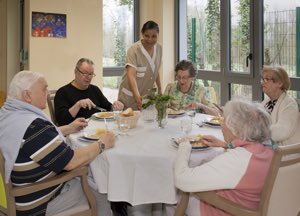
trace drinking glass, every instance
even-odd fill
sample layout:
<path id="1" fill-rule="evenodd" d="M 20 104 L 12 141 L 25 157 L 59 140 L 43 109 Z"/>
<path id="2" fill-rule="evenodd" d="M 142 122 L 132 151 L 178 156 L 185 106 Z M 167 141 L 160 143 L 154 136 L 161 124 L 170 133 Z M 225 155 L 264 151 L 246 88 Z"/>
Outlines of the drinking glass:
<path id="1" fill-rule="evenodd" d="M 193 124 L 193 118 L 195 117 L 196 113 L 197 112 L 193 109 L 189 110 L 188 109 L 187 114 L 190 118 L 191 116 L 191 124 Z"/>
<path id="2" fill-rule="evenodd" d="M 121 133 L 119 134 L 122 135 L 128 135 L 127 131 L 129 130 L 129 125 L 127 121 L 118 121 L 118 127 Z"/>
<path id="3" fill-rule="evenodd" d="M 192 120 L 187 118 L 188 119 L 182 119 L 180 122 L 182 132 L 184 133 L 186 137 L 187 137 L 192 130 Z"/>

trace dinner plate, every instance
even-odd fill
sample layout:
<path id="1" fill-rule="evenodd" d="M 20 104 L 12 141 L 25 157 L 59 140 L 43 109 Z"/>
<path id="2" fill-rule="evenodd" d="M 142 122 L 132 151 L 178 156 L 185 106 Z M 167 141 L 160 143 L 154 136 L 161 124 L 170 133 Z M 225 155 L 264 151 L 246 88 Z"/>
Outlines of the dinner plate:
<path id="1" fill-rule="evenodd" d="M 210 148 L 209 146 L 203 145 L 199 145 L 198 142 L 191 140 L 190 142 L 192 146 L 192 150 L 206 150 Z M 179 148 L 178 147 L 179 144 L 178 139 L 180 138 L 172 138 L 173 143 L 174 141 L 175 147 Z"/>
<path id="2" fill-rule="evenodd" d="M 106 119 L 107 120 L 114 120 L 114 116 L 113 112 L 96 112 L 98 113 L 94 113 L 92 116 L 93 119 L 102 120 Z"/>
<path id="3" fill-rule="evenodd" d="M 179 111 L 175 110 L 167 110 L 168 117 L 174 118 L 177 117 L 185 115 L 185 111 L 183 110 L 177 110 Z"/>
<path id="4" fill-rule="evenodd" d="M 90 138 L 85 136 L 81 136 L 77 138 L 78 140 L 86 142 L 94 142 L 98 140 L 96 139 Z"/>
<path id="5" fill-rule="evenodd" d="M 219 127 L 222 126 L 218 123 L 213 122 L 209 121 L 204 121 L 203 124 L 210 127 Z"/>

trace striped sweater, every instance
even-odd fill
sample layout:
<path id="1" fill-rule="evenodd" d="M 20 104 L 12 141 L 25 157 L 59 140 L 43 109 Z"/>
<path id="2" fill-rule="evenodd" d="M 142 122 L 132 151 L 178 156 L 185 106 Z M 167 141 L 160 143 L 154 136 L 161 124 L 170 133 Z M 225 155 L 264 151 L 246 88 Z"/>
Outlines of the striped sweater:
<path id="1" fill-rule="evenodd" d="M 43 180 L 54 176 L 63 171 L 64 167 L 69 163 L 73 156 L 73 152 L 68 145 L 61 140 L 58 133 L 55 128 L 50 122 L 37 118 L 31 124 L 27 129 L 23 138 L 22 144 L 20 149 L 11 174 L 11 179 L 12 183 L 15 187 L 29 184 Z M 17 215 L 45 215 L 48 202 L 60 193 L 62 185 L 59 185 L 24 196 L 16 197 Z"/>

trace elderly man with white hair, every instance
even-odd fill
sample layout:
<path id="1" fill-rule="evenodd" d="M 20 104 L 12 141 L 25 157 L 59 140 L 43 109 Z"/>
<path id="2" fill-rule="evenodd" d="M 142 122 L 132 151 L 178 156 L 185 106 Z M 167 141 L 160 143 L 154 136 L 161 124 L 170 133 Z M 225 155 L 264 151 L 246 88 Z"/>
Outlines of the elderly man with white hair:
<path id="1" fill-rule="evenodd" d="M 258 208 L 261 197 L 261 193 L 265 182 L 266 177 L 273 155 L 273 150 L 262 143 L 270 139 L 270 128 L 271 120 L 269 115 L 261 104 L 251 102 L 240 99 L 227 102 L 224 108 L 224 120 L 221 124 L 225 142 L 212 136 L 205 134 L 202 138 L 203 143 L 211 146 L 224 147 L 226 151 L 212 160 L 204 164 L 194 168 L 189 168 L 188 163 L 191 150 L 191 145 L 186 140 L 180 141 L 175 167 L 175 185 L 181 190 L 186 192 L 217 191 L 219 195 L 246 207 L 254 209 Z M 219 216 L 230 215 L 218 209 L 199 201 L 191 195 L 188 207 L 186 213 L 189 216 L 210 215 Z"/>
<path id="2" fill-rule="evenodd" d="M 115 142 L 114 134 L 106 133 L 101 137 L 101 141 L 96 142 L 84 147 L 73 150 L 66 144 L 64 136 L 80 130 L 80 128 L 87 126 L 85 119 L 78 119 L 68 125 L 57 128 L 42 111 L 46 106 L 46 100 L 48 92 L 47 87 L 47 83 L 43 75 L 39 73 L 27 71 L 23 71 L 16 74 L 10 84 L 8 94 L 8 98 L 4 105 L 0 110 L 0 148 L 5 159 L 5 182 L 11 181 L 14 186 L 28 184 L 52 177 L 66 170 L 71 170 L 89 163 L 98 155 L 106 149 L 113 147 Z M 17 215 L 52 215 L 87 202 L 78 179 L 73 179 L 63 185 L 61 184 L 33 193 L 28 196 L 17 197 L 16 200 Z M 110 215 L 110 206 L 106 196 L 92 190 L 97 200 L 97 215 Z M 29 207 L 29 204 L 34 207 Z"/>

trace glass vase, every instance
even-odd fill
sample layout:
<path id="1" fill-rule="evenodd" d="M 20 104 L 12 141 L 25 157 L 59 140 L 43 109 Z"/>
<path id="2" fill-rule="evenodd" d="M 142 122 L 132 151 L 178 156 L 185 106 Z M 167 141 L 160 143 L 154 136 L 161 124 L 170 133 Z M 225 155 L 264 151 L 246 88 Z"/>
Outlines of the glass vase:
<path id="1" fill-rule="evenodd" d="M 157 120 L 159 128 L 164 128 L 167 123 L 167 104 L 156 104 L 155 106 L 157 110 Z"/>

